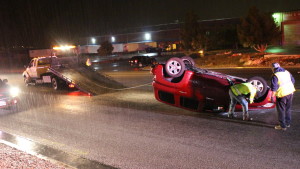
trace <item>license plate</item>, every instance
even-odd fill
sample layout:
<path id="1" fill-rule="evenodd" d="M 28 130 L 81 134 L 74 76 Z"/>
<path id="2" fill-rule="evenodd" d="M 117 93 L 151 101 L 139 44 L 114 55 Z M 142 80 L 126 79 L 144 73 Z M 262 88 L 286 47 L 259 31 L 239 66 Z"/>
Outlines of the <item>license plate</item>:
<path id="1" fill-rule="evenodd" d="M 49 76 L 43 76 L 43 82 L 46 83 L 51 83 L 51 77 Z"/>
<path id="2" fill-rule="evenodd" d="M 0 106 L 6 106 L 6 102 L 4 101 L 0 101 Z"/>

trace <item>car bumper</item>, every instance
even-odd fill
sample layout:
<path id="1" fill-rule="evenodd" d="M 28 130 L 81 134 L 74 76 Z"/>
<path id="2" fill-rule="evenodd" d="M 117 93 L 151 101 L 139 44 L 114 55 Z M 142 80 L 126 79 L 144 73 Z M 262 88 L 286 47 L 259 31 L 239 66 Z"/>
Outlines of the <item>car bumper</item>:
<path id="1" fill-rule="evenodd" d="M 7 98 L 5 99 L 0 99 L 0 108 L 3 109 L 8 108 L 12 106 L 17 104 L 19 102 L 18 98 Z"/>

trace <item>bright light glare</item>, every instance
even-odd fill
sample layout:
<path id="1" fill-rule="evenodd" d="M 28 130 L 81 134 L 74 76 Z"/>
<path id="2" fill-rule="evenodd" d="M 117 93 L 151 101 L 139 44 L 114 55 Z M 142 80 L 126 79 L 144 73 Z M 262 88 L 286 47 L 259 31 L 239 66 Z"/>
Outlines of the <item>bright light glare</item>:
<path id="1" fill-rule="evenodd" d="M 275 13 L 271 16 L 274 18 L 274 22 L 278 24 L 279 26 L 282 21 L 282 14 L 280 13 Z"/>
<path id="2" fill-rule="evenodd" d="M 113 35 L 111 38 L 112 43 L 113 42 L 115 42 L 115 37 Z"/>
<path id="3" fill-rule="evenodd" d="M 151 40 L 151 34 L 149 33 L 145 33 L 145 40 Z"/>
<path id="4" fill-rule="evenodd" d="M 24 138 L 18 137 L 16 137 L 17 144 L 22 150 L 27 151 L 32 151 L 34 146 L 34 144 L 30 141 Z"/>
<path id="5" fill-rule="evenodd" d="M 88 58 L 86 62 L 86 66 L 91 66 L 92 64 L 89 58 Z"/>
<path id="6" fill-rule="evenodd" d="M 15 87 L 11 87 L 10 90 L 10 94 L 13 98 L 14 97 L 18 96 L 20 91 L 19 88 Z"/>
<path id="7" fill-rule="evenodd" d="M 118 63 L 114 63 L 113 62 L 112 67 L 118 67 L 120 65 Z"/>
<path id="8" fill-rule="evenodd" d="M 156 56 L 158 54 L 156 53 L 150 53 L 146 54 L 142 54 L 140 55 L 152 57 L 150 56 Z"/>
<path id="9" fill-rule="evenodd" d="M 97 43 L 96 42 L 96 39 L 95 38 L 91 38 L 92 45 L 93 44 Z"/>
<path id="10" fill-rule="evenodd" d="M 56 46 L 52 48 L 55 50 L 67 50 L 75 48 L 77 46 L 73 46 L 66 45 L 62 46 Z"/>
<path id="11" fill-rule="evenodd" d="M 279 19 L 280 15 L 279 13 L 275 13 L 272 15 L 274 17 L 272 18 Z"/>

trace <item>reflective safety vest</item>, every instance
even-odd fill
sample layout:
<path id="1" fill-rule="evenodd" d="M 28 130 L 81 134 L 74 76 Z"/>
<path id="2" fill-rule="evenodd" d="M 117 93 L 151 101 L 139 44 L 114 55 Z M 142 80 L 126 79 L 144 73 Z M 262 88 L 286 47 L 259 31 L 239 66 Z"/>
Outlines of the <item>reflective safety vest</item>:
<path id="1" fill-rule="evenodd" d="M 278 79 L 278 83 L 279 87 L 276 92 L 276 97 L 281 98 L 288 95 L 293 93 L 294 91 L 295 93 L 295 88 L 293 83 L 292 82 L 290 73 L 287 71 L 283 71 L 285 72 L 276 72 L 275 75 Z"/>
<path id="2" fill-rule="evenodd" d="M 239 95 L 248 95 L 250 92 L 250 99 L 252 102 L 256 94 L 257 90 L 252 84 L 248 83 L 239 83 L 241 84 L 236 84 L 232 86 L 231 87 L 231 91 L 232 91 L 234 95 L 238 96 Z"/>

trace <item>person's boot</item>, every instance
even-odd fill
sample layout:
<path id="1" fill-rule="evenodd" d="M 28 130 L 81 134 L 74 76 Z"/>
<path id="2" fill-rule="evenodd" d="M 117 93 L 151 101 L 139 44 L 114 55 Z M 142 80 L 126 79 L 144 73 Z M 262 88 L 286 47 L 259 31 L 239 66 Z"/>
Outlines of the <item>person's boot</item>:
<path id="1" fill-rule="evenodd" d="M 243 120 L 247 121 L 250 120 L 249 113 L 247 112 L 245 113 L 243 113 Z"/>

